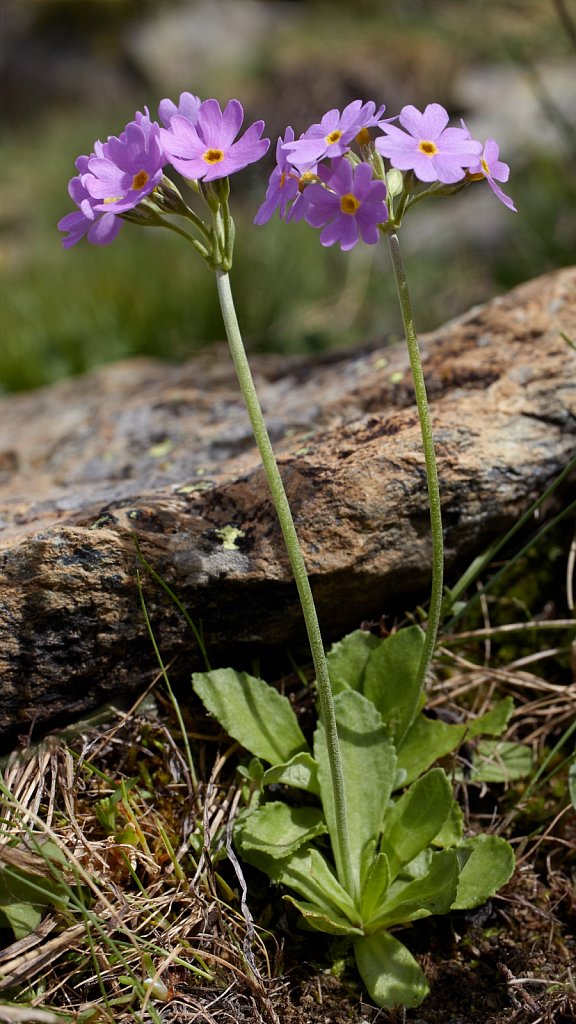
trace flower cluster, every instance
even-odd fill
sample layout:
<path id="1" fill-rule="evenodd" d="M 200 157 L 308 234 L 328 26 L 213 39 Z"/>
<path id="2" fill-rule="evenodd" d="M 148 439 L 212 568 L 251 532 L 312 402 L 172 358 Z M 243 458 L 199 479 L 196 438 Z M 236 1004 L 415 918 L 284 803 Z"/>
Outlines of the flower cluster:
<path id="1" fill-rule="evenodd" d="M 228 176 L 262 157 L 268 149 L 269 140 L 261 138 L 264 122 L 256 122 L 236 141 L 244 116 L 242 105 L 236 100 L 231 100 L 223 112 L 215 99 L 205 100 L 186 92 L 181 94 L 178 105 L 166 98 L 159 104 L 159 117 L 164 127 L 150 118 L 148 110 L 135 116 L 119 136 L 110 136 L 105 143 L 97 141 L 90 156 L 81 156 L 76 160 L 77 175 L 71 179 L 68 190 L 78 209 L 61 219 L 57 227 L 67 235 L 63 239 L 63 247 L 70 248 L 85 236 L 92 243 L 102 245 L 112 242 L 120 230 L 122 219 L 162 186 L 165 166 L 169 164 L 189 179 L 211 181 Z"/>
<path id="2" fill-rule="evenodd" d="M 255 223 L 261 225 L 268 221 L 276 210 L 285 221 L 304 219 L 313 226 L 323 229 L 319 240 L 324 246 L 339 242 L 343 251 L 352 248 L 360 239 L 374 245 L 379 239 L 379 229 L 391 221 L 392 203 L 386 188 L 387 169 L 384 160 L 400 175 L 402 183 L 395 191 L 404 193 L 405 207 L 415 183 L 422 183 L 437 195 L 447 194 L 484 177 L 496 196 L 511 210 L 516 210 L 513 202 L 496 183 L 508 180 L 509 166 L 499 160 L 499 151 L 495 140 L 488 140 L 484 146 L 473 138 L 463 121 L 459 127 L 448 127 L 449 115 L 441 105 L 432 102 L 422 111 L 411 105 L 405 106 L 397 117 L 383 119 L 384 107 L 356 100 L 340 112 L 334 108 L 295 141 L 293 128 L 287 128 L 284 138 L 279 138 L 276 151 L 277 165 L 270 178 L 265 200 L 256 214 Z M 351 150 L 355 141 L 359 145 L 360 157 Z M 382 133 L 372 141 L 369 129 Z M 330 160 L 329 168 L 320 161 Z"/>
<path id="3" fill-rule="evenodd" d="M 491 138 L 483 145 L 472 138 L 463 120 L 460 127 L 449 127 L 449 113 L 439 103 L 428 104 L 423 112 L 407 104 L 396 117 L 384 118 L 385 107 L 355 99 L 342 110 L 331 109 L 297 139 L 289 126 L 276 145 L 276 165 L 270 177 L 266 196 L 254 219 L 261 226 L 277 211 L 286 222 L 304 220 L 321 231 L 320 240 L 325 247 L 338 242 L 344 251 L 353 248 L 359 240 L 375 245 L 382 231 L 396 230 L 408 206 L 425 194 L 447 195 L 484 178 L 498 199 L 512 210 L 517 209 L 498 184 L 508 181 L 509 166 L 500 160 L 498 144 Z M 95 143 L 93 152 L 76 160 L 77 175 L 70 180 L 68 192 L 78 208 L 60 220 L 64 248 L 71 248 L 84 236 L 93 244 L 104 245 L 116 238 L 123 218 L 146 224 L 162 224 L 164 212 L 192 213 L 183 203 L 178 204 L 171 184 L 163 175 L 169 164 L 206 197 L 213 182 L 223 179 L 260 159 L 268 150 L 269 140 L 261 137 L 265 123 L 256 121 L 240 136 L 244 115 L 241 104 L 232 98 L 223 111 L 216 99 L 203 100 L 185 91 L 177 103 L 163 98 L 158 109 L 159 122 L 151 119 L 148 110 L 137 114 L 119 135 Z M 206 228 L 196 217 L 196 226 Z M 394 197 L 400 196 L 395 210 Z"/>

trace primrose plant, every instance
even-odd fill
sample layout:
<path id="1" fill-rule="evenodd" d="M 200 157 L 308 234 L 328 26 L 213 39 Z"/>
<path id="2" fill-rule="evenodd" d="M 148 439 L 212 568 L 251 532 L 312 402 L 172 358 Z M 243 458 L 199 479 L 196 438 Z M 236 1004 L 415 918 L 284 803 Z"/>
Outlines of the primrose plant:
<path id="1" fill-rule="evenodd" d="M 262 226 L 277 212 L 286 223 L 303 220 L 320 231 L 320 244 L 350 250 L 359 243 L 388 245 L 403 319 L 421 429 L 427 477 L 431 528 L 432 589 L 425 631 L 415 624 L 381 641 L 366 632 L 353 633 L 325 654 L 311 588 L 289 505 L 258 400 L 235 312 L 229 278 L 233 260 L 234 225 L 229 206 L 231 176 L 264 156 L 270 146 L 259 120 L 242 133 L 243 106 L 234 98 L 225 105 L 184 92 L 177 103 L 162 99 L 155 122 L 145 108 L 116 136 L 95 143 L 92 154 L 79 156 L 68 192 L 78 208 L 58 222 L 66 249 L 85 239 L 101 246 L 114 241 L 124 222 L 168 229 L 187 240 L 214 273 L 230 350 L 289 555 L 307 630 L 316 677 L 319 712 L 317 729 L 309 746 L 288 700 L 261 680 L 228 668 L 193 675 L 193 685 L 206 707 L 254 757 L 242 771 L 246 802 L 236 822 L 235 839 L 243 856 L 299 897 L 287 895 L 313 929 L 351 938 L 360 974 L 374 1002 L 384 1007 L 419 1005 L 427 992 L 427 982 L 416 960 L 392 930 L 424 917 L 479 905 L 506 883 L 515 866 L 511 847 L 497 835 L 464 837 L 463 818 L 444 770 L 432 765 L 472 736 L 501 734 L 512 710 L 507 700 L 469 723 L 453 726 L 424 716 L 424 686 L 440 622 L 443 586 L 443 543 L 439 484 L 425 384 L 398 234 L 406 213 L 426 197 L 448 197 L 483 179 L 506 207 L 516 209 L 501 187 L 510 173 L 494 140 L 474 141 L 465 124 L 449 128 L 449 114 L 438 103 L 429 104 L 423 112 L 409 104 L 396 116 L 384 117 L 385 107 L 355 99 L 341 112 L 333 108 L 297 139 L 291 126 L 277 142 L 275 167 L 254 223 Z M 166 172 L 170 166 L 184 178 L 192 197 L 186 200 Z M 291 803 L 270 799 L 271 785 L 291 788 Z"/>

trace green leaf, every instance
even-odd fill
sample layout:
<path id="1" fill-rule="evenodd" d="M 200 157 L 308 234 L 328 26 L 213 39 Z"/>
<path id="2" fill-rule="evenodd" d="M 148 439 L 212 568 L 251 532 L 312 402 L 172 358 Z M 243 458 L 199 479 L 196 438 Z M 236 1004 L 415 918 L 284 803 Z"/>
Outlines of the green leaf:
<path id="1" fill-rule="evenodd" d="M 435 768 L 414 782 L 406 792 L 387 810 L 384 822 L 384 832 L 381 849 L 388 857 L 392 880 L 396 877 L 402 865 L 407 864 L 429 845 L 438 834 L 449 815 L 453 801 L 451 785 L 443 769 Z"/>
<path id="2" fill-rule="evenodd" d="M 419 626 L 414 625 L 400 630 L 384 640 L 371 654 L 365 667 L 363 692 L 366 697 L 373 702 L 385 722 L 393 729 L 394 738 L 398 746 L 421 707 L 421 692 L 417 678 L 424 641 L 424 634 Z"/>
<path id="3" fill-rule="evenodd" d="M 296 852 L 300 846 L 327 831 L 321 809 L 312 807 L 292 807 L 282 802 L 274 802 L 265 804 L 243 819 L 236 832 L 236 839 L 242 852 L 251 849 L 259 851 L 275 859 L 285 858 Z"/>
<path id="4" fill-rule="evenodd" d="M 412 781 L 424 772 L 436 761 L 457 749 L 463 741 L 481 734 L 498 735 L 505 729 L 513 709 L 513 703 L 510 698 L 505 698 L 484 714 L 461 724 L 451 724 L 435 719 L 430 719 L 423 715 L 417 717 L 398 748 L 398 770 L 406 772 L 404 784 Z"/>
<path id="5" fill-rule="evenodd" d="M 397 880 L 389 889 L 385 899 L 374 918 L 365 924 L 365 931 L 369 933 L 398 924 L 402 924 L 435 914 L 444 914 L 450 910 L 456 897 L 460 867 L 460 860 L 456 850 L 444 850 L 430 855 L 430 869 L 424 877 L 408 881 Z"/>
<path id="6" fill-rule="evenodd" d="M 430 991 L 424 974 L 410 952 L 398 939 L 386 932 L 378 933 L 356 939 L 354 943 L 355 958 L 360 975 L 373 1002 L 378 1006 L 391 1010 L 397 1006 L 418 1007 Z"/>
<path id="7" fill-rule="evenodd" d="M 384 901 L 386 893 L 390 885 L 391 875 L 388 859 L 384 853 L 379 853 L 373 860 L 367 872 L 361 895 L 361 911 L 363 919 L 370 920 L 376 915 L 380 906 Z"/>
<path id="8" fill-rule="evenodd" d="M 263 777 L 265 772 L 264 767 L 259 758 L 253 757 L 247 766 L 243 765 L 238 765 L 237 770 L 238 774 L 245 780 L 254 785 L 258 789 L 262 789 Z"/>
<path id="9" fill-rule="evenodd" d="M 15 939 L 18 940 L 23 938 L 35 931 L 42 918 L 42 911 L 36 906 L 31 903 L 19 903 L 14 901 L 12 902 L 3 902 L 0 908 L 0 921 L 4 927 L 4 918 L 7 927 L 11 928 L 14 934 Z"/>
<path id="10" fill-rule="evenodd" d="M 463 837 L 463 814 L 462 810 L 457 802 L 453 799 L 449 814 L 439 833 L 433 838 L 433 844 L 435 847 L 448 848 L 459 845 L 462 841 Z"/>
<path id="11" fill-rule="evenodd" d="M 361 691 L 365 666 L 371 653 L 382 641 L 365 630 L 356 630 L 331 647 L 327 655 L 327 661 L 332 690 L 334 694 L 346 689 L 351 689 Z"/>
<path id="12" fill-rule="evenodd" d="M 469 720 L 466 724 L 467 732 L 466 739 L 473 738 L 481 734 L 493 736 L 499 736 L 506 729 L 514 709 L 514 703 L 512 697 L 507 697 L 498 702 L 487 712 L 473 719 Z"/>
<path id="13" fill-rule="evenodd" d="M 480 905 L 496 893 L 512 876 L 515 866 L 514 852 L 509 844 L 500 836 L 483 834 L 470 838 L 460 845 L 459 849 L 468 850 L 470 855 L 460 874 L 456 896 L 451 908 L 460 910 L 473 908 Z"/>
<path id="14" fill-rule="evenodd" d="M 526 777 L 533 771 L 533 755 L 531 749 L 523 744 L 498 740 L 481 740 L 474 754 L 471 773 L 466 776 L 470 782 L 505 783 Z M 460 777 L 459 770 L 456 775 Z"/>
<path id="15" fill-rule="evenodd" d="M 273 765 L 286 763 L 296 754 L 308 748 L 307 744 L 290 703 L 287 699 L 262 680 L 232 669 L 221 669 L 208 672 L 194 673 L 192 677 L 193 688 L 209 712 L 214 715 L 229 735 L 252 753 Z"/>
<path id="16" fill-rule="evenodd" d="M 396 758 L 393 742 L 374 705 L 361 694 L 347 689 L 338 694 L 334 700 L 343 769 L 349 828 L 352 865 L 355 875 L 356 890 L 360 892 L 362 855 L 367 844 L 379 835 L 395 776 Z M 318 764 L 318 774 L 324 811 L 330 834 L 339 880 L 343 879 L 342 866 L 339 862 L 339 854 L 333 793 L 324 726 L 320 723 L 314 739 L 315 758 Z"/>
<path id="17" fill-rule="evenodd" d="M 311 903 L 299 901 L 287 894 L 284 899 L 294 905 L 301 913 L 309 927 L 325 933 L 344 936 L 362 935 L 361 929 L 352 925 L 346 918 L 335 913 L 327 913 L 320 908 Z"/>
<path id="18" fill-rule="evenodd" d="M 262 785 L 281 784 L 305 790 L 316 795 L 320 794 L 318 779 L 317 763 L 307 751 L 295 755 L 288 763 L 273 766 L 265 771 L 262 780 Z"/>
<path id="19" fill-rule="evenodd" d="M 350 896 L 340 884 L 329 864 L 318 850 L 308 847 L 301 849 L 292 856 L 283 861 L 277 863 L 269 873 L 271 878 L 277 882 L 291 888 L 319 907 L 330 916 L 341 913 L 353 924 L 358 926 L 361 922 L 361 918 Z"/>
<path id="20" fill-rule="evenodd" d="M 3 865 L 0 871 L 0 911 L 13 929 L 16 939 L 22 938 L 34 930 L 41 919 L 44 908 L 52 905 L 62 910 L 68 905 L 69 895 L 65 883 L 60 884 L 58 880 L 48 875 L 48 864 L 57 859 L 61 864 L 63 855 L 55 844 L 50 842 L 43 845 L 43 854 L 48 862 L 45 871 L 38 856 L 38 870 L 26 870 L 10 864 Z"/>

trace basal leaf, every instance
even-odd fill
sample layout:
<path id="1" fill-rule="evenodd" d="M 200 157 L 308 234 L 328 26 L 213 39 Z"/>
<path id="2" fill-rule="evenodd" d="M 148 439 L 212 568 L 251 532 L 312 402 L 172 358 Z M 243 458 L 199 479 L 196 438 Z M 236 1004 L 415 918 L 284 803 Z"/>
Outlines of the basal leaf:
<path id="1" fill-rule="evenodd" d="M 349 823 L 351 855 L 357 895 L 361 888 L 360 870 L 365 846 L 380 833 L 396 770 L 396 757 L 393 743 L 374 705 L 361 694 L 351 690 L 346 690 L 337 695 L 334 700 L 343 767 L 345 791 Z M 324 811 L 330 834 L 339 880 L 344 880 L 339 854 L 333 794 L 324 726 L 320 724 L 315 734 L 314 747 Z"/>
<path id="2" fill-rule="evenodd" d="M 253 754 L 274 765 L 287 763 L 296 753 L 309 749 L 289 701 L 265 682 L 248 674 L 230 669 L 221 669 L 192 675 L 192 686 L 206 708 L 220 723 L 228 734 Z"/>
<path id="3" fill-rule="evenodd" d="M 349 936 L 362 935 L 361 929 L 352 925 L 346 918 L 335 913 L 329 914 L 313 904 L 296 900 L 293 896 L 287 895 L 283 898 L 294 905 L 301 913 L 309 927 L 315 930 L 334 935 Z"/>
<path id="4" fill-rule="evenodd" d="M 273 766 L 266 771 L 262 778 L 262 785 L 281 784 L 305 790 L 316 795 L 320 793 L 318 780 L 317 765 L 315 761 L 307 751 L 296 754 L 288 763 Z"/>
<path id="5" fill-rule="evenodd" d="M 460 867 L 459 857 L 455 850 L 445 850 L 432 854 L 430 861 L 430 869 L 424 877 L 409 881 L 397 881 L 391 885 L 384 901 L 375 917 L 365 924 L 365 931 L 369 933 L 432 915 L 448 913 L 456 897 Z"/>
<path id="6" fill-rule="evenodd" d="M 439 833 L 434 838 L 432 842 L 434 847 L 447 848 L 459 845 L 463 838 L 463 812 L 456 800 L 453 800 L 450 809 L 449 814 Z"/>
<path id="7" fill-rule="evenodd" d="M 451 725 L 440 720 L 427 718 L 423 715 L 418 715 L 398 749 L 398 768 L 406 773 L 404 784 L 410 783 L 420 776 L 435 762 L 457 748 L 462 742 L 466 734 L 466 725 Z"/>
<path id="8" fill-rule="evenodd" d="M 511 847 L 501 836 L 483 834 L 469 838 L 459 848 L 470 851 L 470 855 L 460 874 L 456 896 L 452 905 L 453 909 L 469 909 L 480 905 L 496 893 L 512 876 L 515 865 L 514 853 Z"/>
<path id="9" fill-rule="evenodd" d="M 7 926 L 12 929 L 15 939 L 18 940 L 23 938 L 35 931 L 42 918 L 42 910 L 31 903 L 3 902 L 0 907 L 0 922 L 2 927 Z"/>
<path id="10" fill-rule="evenodd" d="M 361 908 L 362 918 L 369 921 L 375 916 L 380 906 L 384 901 L 386 893 L 390 885 L 391 875 L 388 860 L 384 853 L 379 853 L 372 861 L 364 882 L 361 897 Z"/>
<path id="11" fill-rule="evenodd" d="M 41 856 L 31 859 L 38 862 L 38 869 L 25 870 L 8 863 L 0 867 L 0 909 L 14 932 L 16 939 L 22 938 L 34 930 L 41 919 L 44 908 L 52 905 L 63 910 L 69 903 L 69 894 L 64 881 L 60 884 L 58 880 L 48 875 L 48 867 L 43 868 Z M 50 843 L 50 849 L 46 849 L 47 861 L 51 860 L 50 854 L 55 844 Z M 7 860 L 10 851 L 8 847 L 5 852 Z M 63 857 L 61 851 L 56 847 L 59 857 Z"/>
<path id="12" fill-rule="evenodd" d="M 410 787 L 387 811 L 385 817 L 381 850 L 387 855 L 392 879 L 396 877 L 401 866 L 408 863 L 427 847 L 438 834 L 449 815 L 453 801 L 451 786 L 445 772 L 440 768 L 435 768 L 416 780 Z"/>
<path id="13" fill-rule="evenodd" d="M 474 753 L 471 772 L 468 777 L 472 781 L 496 783 L 505 783 L 526 777 L 533 771 L 533 757 L 531 749 L 523 744 L 498 740 L 481 740 Z"/>
<path id="14" fill-rule="evenodd" d="M 355 939 L 354 946 L 355 957 L 360 975 L 373 1002 L 378 1006 L 391 1010 L 397 1006 L 418 1007 L 430 991 L 425 976 L 412 955 L 400 941 L 385 931 Z"/>
<path id="15" fill-rule="evenodd" d="M 321 809 L 312 807 L 292 807 L 282 802 L 265 803 L 258 809 L 244 818 L 236 831 L 236 839 L 241 851 L 255 850 L 275 859 L 285 858 L 296 852 L 302 845 L 327 831 Z"/>
<path id="16" fill-rule="evenodd" d="M 512 697 L 507 697 L 498 702 L 487 712 L 467 722 L 467 738 L 472 738 L 481 735 L 500 736 L 507 726 L 514 709 L 514 703 Z"/>
<path id="17" fill-rule="evenodd" d="M 334 694 L 346 689 L 351 689 L 361 691 L 365 666 L 371 653 L 382 641 L 365 630 L 356 630 L 331 647 L 327 655 L 328 668 L 332 689 Z"/>
<path id="18" fill-rule="evenodd" d="M 354 925 L 360 924 L 360 916 L 350 896 L 340 884 L 333 870 L 319 851 L 308 847 L 302 847 L 297 853 L 283 861 L 277 862 L 270 876 L 277 882 L 295 890 L 330 916 L 342 915 Z"/>
<path id="19" fill-rule="evenodd" d="M 513 703 L 510 698 L 505 698 L 483 715 L 460 724 L 451 724 L 435 719 L 430 719 L 423 715 L 418 715 L 398 748 L 398 769 L 406 773 L 404 784 L 411 782 L 438 760 L 455 750 L 466 740 L 482 734 L 499 735 L 506 727 L 513 709 Z"/>
<path id="20" fill-rule="evenodd" d="M 417 677 L 424 640 L 424 634 L 419 626 L 414 625 L 398 631 L 387 638 L 371 653 L 365 668 L 363 693 L 376 706 L 384 721 L 392 728 L 396 745 L 400 744 L 421 706 L 421 693 Z"/>

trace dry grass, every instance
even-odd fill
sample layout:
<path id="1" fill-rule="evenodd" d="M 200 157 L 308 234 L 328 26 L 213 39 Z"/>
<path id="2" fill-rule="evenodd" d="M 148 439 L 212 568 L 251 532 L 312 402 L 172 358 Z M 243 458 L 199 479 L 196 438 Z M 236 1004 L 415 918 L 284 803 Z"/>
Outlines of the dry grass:
<path id="1" fill-rule="evenodd" d="M 142 713 L 138 707 L 121 716 L 105 731 L 88 731 L 70 743 L 54 735 L 35 748 L 11 755 L 4 773 L 5 794 L 1 805 L 0 864 L 30 873 L 40 882 L 63 877 L 69 889 L 69 905 L 61 912 L 51 910 L 34 932 L 0 952 L 0 993 L 15 994 L 30 1007 L 55 1006 L 87 1019 L 118 1021 L 216 1020 L 211 1008 L 234 1005 L 234 1020 L 276 1020 L 268 995 L 272 970 L 260 931 L 255 928 L 245 905 L 216 869 L 230 845 L 230 827 L 241 794 L 231 782 L 234 770 L 230 765 L 231 748 L 216 757 L 204 784 L 194 786 L 188 765 L 168 728 L 153 710 Z M 67 865 L 64 870 L 40 852 L 49 839 L 61 850 Z M 235 857 L 240 891 L 245 886 Z"/>

